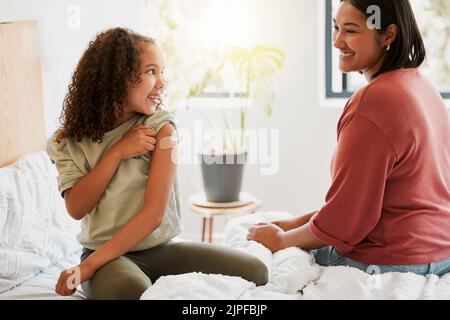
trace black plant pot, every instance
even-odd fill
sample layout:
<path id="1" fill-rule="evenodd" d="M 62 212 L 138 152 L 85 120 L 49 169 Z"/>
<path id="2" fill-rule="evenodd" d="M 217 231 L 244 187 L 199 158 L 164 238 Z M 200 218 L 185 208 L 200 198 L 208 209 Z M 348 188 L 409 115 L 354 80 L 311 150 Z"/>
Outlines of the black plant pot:
<path id="1" fill-rule="evenodd" d="M 239 201 L 239 197 L 241 189 L 244 167 L 246 159 L 246 153 L 242 153 L 240 154 L 216 155 L 200 154 L 202 174 L 206 197 L 209 202 L 220 203 Z"/>

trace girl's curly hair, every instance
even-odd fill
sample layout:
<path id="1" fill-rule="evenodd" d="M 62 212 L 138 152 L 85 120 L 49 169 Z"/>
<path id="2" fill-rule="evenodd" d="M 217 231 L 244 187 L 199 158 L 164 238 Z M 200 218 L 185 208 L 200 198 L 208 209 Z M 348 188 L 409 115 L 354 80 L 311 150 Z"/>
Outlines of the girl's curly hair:
<path id="1" fill-rule="evenodd" d="M 136 33 L 128 29 L 120 28 L 113 28 L 98 34 L 94 41 L 90 42 L 79 63 L 72 77 L 72 81 L 68 88 L 68 92 L 64 100 L 63 109 L 59 118 L 61 126 L 57 133 L 56 140 L 59 144 L 65 138 L 72 138 L 79 142 L 85 137 L 91 138 L 93 142 L 102 142 L 104 133 L 113 128 L 116 119 L 123 113 L 123 109 L 126 103 L 128 84 L 137 85 L 141 82 L 140 77 L 141 73 L 140 50 L 143 43 L 154 44 L 155 40 Z"/>

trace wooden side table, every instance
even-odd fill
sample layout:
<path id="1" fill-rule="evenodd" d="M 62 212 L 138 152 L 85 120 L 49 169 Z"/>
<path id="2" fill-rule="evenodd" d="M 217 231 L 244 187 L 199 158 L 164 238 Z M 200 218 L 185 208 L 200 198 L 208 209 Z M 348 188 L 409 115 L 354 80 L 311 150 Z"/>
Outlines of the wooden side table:
<path id="1" fill-rule="evenodd" d="M 216 203 L 208 202 L 204 193 L 193 194 L 189 199 L 191 211 L 202 216 L 202 242 L 205 242 L 205 236 L 207 229 L 209 234 L 208 241 L 210 243 L 212 242 L 213 222 L 214 217 L 221 216 L 225 216 L 237 214 L 255 213 L 261 206 L 263 202 L 253 195 L 245 192 L 241 192 L 240 201 L 228 203 Z"/>

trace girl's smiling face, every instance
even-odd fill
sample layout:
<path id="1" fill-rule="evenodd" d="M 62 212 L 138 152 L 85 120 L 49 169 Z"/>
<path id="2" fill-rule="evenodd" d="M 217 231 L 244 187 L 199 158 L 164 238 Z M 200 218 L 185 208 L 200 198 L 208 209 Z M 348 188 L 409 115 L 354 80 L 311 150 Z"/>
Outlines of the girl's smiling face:
<path id="1" fill-rule="evenodd" d="M 334 21 L 334 29 L 333 38 L 334 46 L 340 50 L 339 69 L 345 73 L 359 71 L 363 72 L 369 82 L 373 76 L 381 67 L 384 61 L 386 54 L 387 40 L 387 36 L 380 33 L 376 29 L 372 29 L 367 26 L 367 17 L 348 1 L 343 1 L 340 6 Z"/>
<path id="2" fill-rule="evenodd" d="M 161 96 L 164 88 L 163 74 L 164 72 L 164 59 L 162 53 L 156 44 L 152 43 L 145 43 L 140 46 L 141 72 L 140 77 L 141 81 L 137 86 L 130 83 L 128 86 L 127 100 L 127 104 L 124 110 L 124 115 L 127 114 L 133 115 L 138 113 L 150 116 L 155 112 L 160 103 Z"/>

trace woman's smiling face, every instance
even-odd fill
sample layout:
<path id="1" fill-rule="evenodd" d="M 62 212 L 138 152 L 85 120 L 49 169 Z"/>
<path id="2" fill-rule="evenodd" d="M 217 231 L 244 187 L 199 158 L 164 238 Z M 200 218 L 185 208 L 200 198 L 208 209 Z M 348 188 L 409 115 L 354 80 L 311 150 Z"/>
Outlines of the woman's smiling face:
<path id="1" fill-rule="evenodd" d="M 378 30 L 369 28 L 367 24 L 367 16 L 361 12 L 347 0 L 342 2 L 334 19 L 334 29 L 333 38 L 334 46 L 340 50 L 339 68 L 344 73 L 360 71 L 364 73 L 367 79 L 370 80 L 371 76 L 377 72 L 382 66 L 386 51 L 386 46 L 383 44 L 382 37 Z"/>

